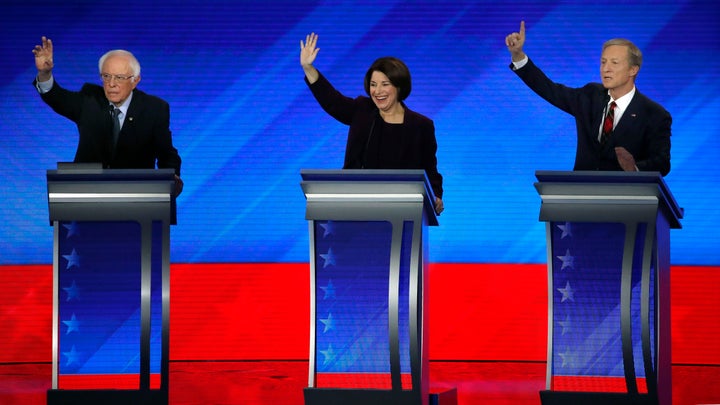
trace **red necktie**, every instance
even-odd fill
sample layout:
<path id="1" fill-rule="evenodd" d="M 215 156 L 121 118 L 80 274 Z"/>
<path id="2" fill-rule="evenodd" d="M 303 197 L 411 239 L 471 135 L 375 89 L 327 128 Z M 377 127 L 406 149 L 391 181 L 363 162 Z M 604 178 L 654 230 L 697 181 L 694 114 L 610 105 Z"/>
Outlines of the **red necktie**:
<path id="1" fill-rule="evenodd" d="M 617 106 L 614 101 L 610 103 L 609 108 L 604 120 L 603 125 L 601 139 L 601 144 L 604 144 L 607 140 L 612 132 L 614 123 L 614 110 Z"/>

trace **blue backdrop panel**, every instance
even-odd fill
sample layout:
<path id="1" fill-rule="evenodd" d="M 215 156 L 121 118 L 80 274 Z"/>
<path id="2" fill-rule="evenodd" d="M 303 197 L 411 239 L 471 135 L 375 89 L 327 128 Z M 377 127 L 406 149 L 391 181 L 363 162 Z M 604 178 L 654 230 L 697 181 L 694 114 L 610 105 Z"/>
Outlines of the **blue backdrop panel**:
<path id="1" fill-rule="evenodd" d="M 184 192 L 178 200 L 178 224 L 173 230 L 171 253 L 173 262 L 305 262 L 308 258 L 303 196 L 298 185 L 301 168 L 331 169 L 341 167 L 347 128 L 325 115 L 307 90 L 299 63 L 299 41 L 312 30 L 320 34 L 317 66 L 345 95 L 362 95 L 362 78 L 369 64 L 378 56 L 395 55 L 406 61 L 412 72 L 413 89 L 406 105 L 434 119 L 437 130 L 439 169 L 445 177 L 445 211 L 430 236 L 430 259 L 435 262 L 545 263 L 544 225 L 538 221 L 538 198 L 532 186 L 535 170 L 570 170 L 574 159 L 575 131 L 573 119 L 536 96 L 511 72 L 504 39 L 524 19 L 527 25 L 526 51 L 551 78 L 574 87 L 599 79 L 599 57 L 603 40 L 623 36 L 636 42 L 645 54 L 637 89 L 664 105 L 673 114 L 672 169 L 666 180 L 686 214 L 683 231 L 673 234 L 671 258 L 675 264 L 720 265 L 720 213 L 715 206 L 720 197 L 720 113 L 719 8 L 713 0 L 624 1 L 613 5 L 611 14 L 592 1 L 306 1 L 210 1 L 182 0 L 113 2 L 81 0 L 71 2 L 19 0 L 0 2 L 0 52 L 4 58 L 0 71 L 0 238 L 3 248 L 0 264 L 51 263 L 52 232 L 47 223 L 45 172 L 59 161 L 72 161 L 77 140 L 75 125 L 45 107 L 30 84 L 36 73 L 31 50 L 44 34 L 55 41 L 55 76 L 66 88 L 77 89 L 85 82 L 98 82 L 97 60 L 104 51 L 123 47 L 135 53 L 143 66 L 140 88 L 168 100 L 171 106 L 171 129 L 183 159 Z"/>

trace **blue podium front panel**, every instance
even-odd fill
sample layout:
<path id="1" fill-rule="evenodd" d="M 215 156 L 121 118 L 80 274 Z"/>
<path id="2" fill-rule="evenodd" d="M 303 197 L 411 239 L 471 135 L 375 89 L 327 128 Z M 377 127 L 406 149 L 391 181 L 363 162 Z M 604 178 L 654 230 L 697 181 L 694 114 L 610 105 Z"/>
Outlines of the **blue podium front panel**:
<path id="1" fill-rule="evenodd" d="M 142 262 L 141 239 L 141 225 L 136 222 L 59 222 L 58 250 L 57 254 L 59 295 L 58 300 L 58 389 L 109 388 L 138 388 L 140 379 L 141 309 L 141 266 Z M 155 327 L 151 339 L 151 373 L 160 373 L 161 317 L 161 255 L 153 254 L 152 323 Z M 160 246 L 162 233 L 154 232 L 153 245 Z"/>
<path id="2" fill-rule="evenodd" d="M 393 225 L 389 222 L 381 221 L 314 221 L 315 257 L 316 336 L 315 347 L 316 388 L 367 388 L 388 389 L 392 388 L 390 352 L 389 301 Z M 398 336 L 400 343 L 400 364 L 404 389 L 412 388 L 410 380 L 409 327 L 409 270 L 413 226 L 404 226 L 400 263 L 398 302 Z"/>
<path id="3" fill-rule="evenodd" d="M 653 370 L 655 357 L 654 264 L 644 271 L 649 278 L 644 281 L 650 288 L 643 294 L 643 266 L 647 248 L 654 249 L 654 244 L 646 245 L 646 238 L 655 236 L 647 233 L 647 224 L 551 222 L 552 298 L 551 390 L 563 391 L 648 393 L 647 374 Z M 642 326 L 649 326 L 649 343 L 648 350 L 643 351 Z M 642 308 L 650 308 L 644 315 Z M 626 301 L 621 297 L 627 293 Z"/>

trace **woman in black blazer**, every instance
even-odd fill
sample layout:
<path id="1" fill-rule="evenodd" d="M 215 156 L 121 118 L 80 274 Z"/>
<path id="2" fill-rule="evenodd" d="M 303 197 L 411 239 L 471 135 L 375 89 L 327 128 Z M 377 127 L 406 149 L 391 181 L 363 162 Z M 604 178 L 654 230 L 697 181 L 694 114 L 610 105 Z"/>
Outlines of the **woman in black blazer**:
<path id="1" fill-rule="evenodd" d="M 443 179 L 437 168 L 435 130 L 433 121 L 422 115 L 409 109 L 404 103 L 411 90 L 411 81 L 409 69 L 401 60 L 393 57 L 378 58 L 369 68 L 364 79 L 364 88 L 368 96 L 359 96 L 353 99 L 343 95 L 312 65 L 320 48 L 316 48 L 318 36 L 313 33 L 306 36 L 305 42 L 300 42 L 300 62 L 305 74 L 305 80 L 315 98 L 326 112 L 349 127 L 343 169 L 421 169 L 425 170 L 436 198 L 435 208 L 438 215 L 443 209 Z"/>

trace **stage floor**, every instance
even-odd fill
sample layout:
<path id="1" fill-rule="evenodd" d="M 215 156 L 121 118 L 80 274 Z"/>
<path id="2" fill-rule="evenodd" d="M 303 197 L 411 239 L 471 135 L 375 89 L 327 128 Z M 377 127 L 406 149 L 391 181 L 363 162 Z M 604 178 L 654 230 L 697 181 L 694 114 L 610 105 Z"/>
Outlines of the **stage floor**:
<path id="1" fill-rule="evenodd" d="M 172 265 L 171 277 L 170 403 L 174 405 L 268 404 L 303 405 L 303 390 L 308 384 L 309 310 L 308 264 L 234 264 L 214 264 Z M 540 405 L 539 392 L 545 388 L 545 361 L 547 346 L 547 278 L 545 265 L 451 264 L 433 264 L 430 268 L 431 301 L 428 309 L 431 324 L 429 353 L 431 389 L 457 388 L 458 405 Z M 44 405 L 51 382 L 52 269 L 49 265 L 0 266 L 0 284 L 5 287 L 0 300 L 0 404 L 5 405 Z M 717 337 L 720 330 L 720 295 L 716 292 L 720 281 L 720 269 L 715 267 L 674 266 L 672 278 L 672 341 L 673 405 L 720 404 L 720 348 Z"/>
<path id="2" fill-rule="evenodd" d="M 307 361 L 204 361 L 182 362 L 171 362 L 170 372 L 170 404 L 175 405 L 303 405 L 302 389 L 307 386 Z M 540 405 L 539 391 L 544 388 L 545 364 L 532 362 L 454 362 L 432 361 L 430 365 L 431 381 L 431 391 L 454 386 L 458 391 L 458 405 Z M 51 378 L 51 364 L 0 364 L 0 405 L 43 405 L 46 400 L 46 390 L 50 388 Z M 720 366 L 682 366 L 674 365 L 673 370 L 673 405 L 720 404 Z"/>

